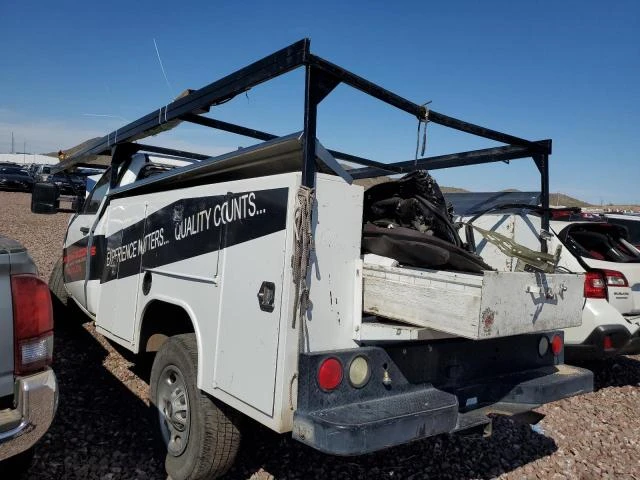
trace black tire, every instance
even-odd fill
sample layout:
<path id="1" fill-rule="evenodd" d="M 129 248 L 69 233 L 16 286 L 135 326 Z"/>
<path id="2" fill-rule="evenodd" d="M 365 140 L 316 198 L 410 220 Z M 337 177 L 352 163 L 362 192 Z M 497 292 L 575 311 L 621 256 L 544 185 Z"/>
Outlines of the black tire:
<path id="1" fill-rule="evenodd" d="M 52 295 L 52 299 L 54 306 L 65 307 L 68 305 L 68 295 L 64 286 L 62 257 L 57 260 L 50 275 L 48 284 Z"/>
<path id="2" fill-rule="evenodd" d="M 157 431 L 166 452 L 165 467 L 172 480 L 208 480 L 217 478 L 225 473 L 234 462 L 240 445 L 239 415 L 228 407 L 219 404 L 209 396 L 197 388 L 197 369 L 198 355 L 195 334 L 181 334 L 169 338 L 162 346 L 156 355 L 152 366 L 150 382 L 150 400 L 157 427 Z M 175 442 L 184 449 L 180 452 L 171 452 L 171 445 L 163 435 L 172 435 L 163 411 L 166 411 L 166 388 L 172 388 L 164 386 L 172 371 L 182 376 L 180 382 L 184 381 L 186 395 L 188 415 L 185 423 L 188 427 L 186 442 Z"/>

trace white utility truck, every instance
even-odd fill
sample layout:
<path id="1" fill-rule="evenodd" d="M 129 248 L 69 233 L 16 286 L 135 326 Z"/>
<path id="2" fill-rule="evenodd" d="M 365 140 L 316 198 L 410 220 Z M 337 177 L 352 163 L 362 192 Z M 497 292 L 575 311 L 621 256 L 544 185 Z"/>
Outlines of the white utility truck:
<path id="1" fill-rule="evenodd" d="M 457 120 L 419 106 L 310 53 L 308 40 L 302 40 L 199 90 L 194 91 L 68 156 L 57 168 L 66 171 L 105 160 L 110 166 L 69 223 L 61 261 L 51 278 L 51 288 L 59 298 L 70 297 L 95 323 L 99 333 L 135 353 L 156 352 L 151 374 L 150 400 L 157 412 L 159 430 L 167 448 L 166 467 L 172 479 L 212 479 L 228 470 L 238 449 L 243 415 L 329 454 L 357 455 L 442 433 L 482 431 L 490 425 L 489 413 L 519 415 L 547 402 L 591 391 L 593 380 L 589 371 L 563 365 L 563 335 L 558 329 L 578 324 L 583 303 L 582 275 L 424 269 L 363 252 L 363 188 L 352 179 L 532 156 L 548 158 L 550 142 L 532 142 Z M 417 117 L 420 122 L 432 121 L 509 144 L 504 147 L 388 164 L 326 149 L 316 138 L 316 107 L 337 84 L 344 83 Z M 304 131 L 280 137 L 204 116 L 207 111 L 256 85 L 301 66 L 306 70 Z M 180 122 L 194 123 L 260 139 L 265 142 L 214 158 L 132 142 L 176 126 Z M 31 211 L 54 214 L 60 208 L 55 184 L 36 184 Z M 345 170 L 337 159 L 364 167 Z"/>

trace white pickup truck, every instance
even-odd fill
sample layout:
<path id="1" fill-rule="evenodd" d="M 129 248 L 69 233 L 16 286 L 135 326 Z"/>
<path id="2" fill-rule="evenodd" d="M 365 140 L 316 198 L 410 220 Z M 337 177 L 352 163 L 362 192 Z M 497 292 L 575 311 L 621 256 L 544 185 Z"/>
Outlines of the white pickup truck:
<path id="1" fill-rule="evenodd" d="M 363 189 L 351 181 L 367 172 L 342 169 L 337 158 L 396 173 L 404 168 L 325 149 L 315 136 L 316 106 L 340 81 L 426 120 L 448 122 L 469 129 L 478 127 L 424 109 L 310 53 L 308 40 L 304 40 L 182 98 L 94 142 L 59 165 L 68 171 L 111 152 L 110 166 L 69 223 L 60 262 L 52 275 L 51 288 L 60 298 L 70 297 L 95 322 L 98 332 L 135 353 L 156 352 L 151 374 L 150 397 L 167 451 L 166 468 L 173 479 L 207 479 L 222 475 L 233 462 L 241 438 L 240 417 L 246 416 L 324 452 L 339 455 L 361 454 L 446 432 L 483 431 L 490 423 L 487 413 L 520 414 L 545 403 L 592 390 L 592 373 L 563 364 L 563 335 L 558 329 L 579 324 L 582 301 L 582 275 L 445 271 L 398 265 L 390 259 L 362 254 Z M 307 73 L 304 132 L 280 137 L 202 116 L 208 108 L 273 77 L 303 65 Z M 259 138 L 265 142 L 214 158 L 130 142 L 175 126 L 181 120 Z M 484 129 L 483 135 L 523 144 L 500 149 L 498 159 L 538 154 L 546 146 Z M 36 184 L 31 211 L 55 214 L 59 206 L 55 185 Z M 494 152 L 478 152 L 486 161 Z"/>

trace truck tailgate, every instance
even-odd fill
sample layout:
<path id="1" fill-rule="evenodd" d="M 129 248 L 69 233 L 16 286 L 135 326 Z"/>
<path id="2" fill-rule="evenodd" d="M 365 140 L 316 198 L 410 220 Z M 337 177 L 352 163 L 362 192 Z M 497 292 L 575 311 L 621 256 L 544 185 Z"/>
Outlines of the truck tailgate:
<path id="1" fill-rule="evenodd" d="M 583 303 L 583 276 L 579 274 L 552 274 L 521 272 L 500 272 L 488 271 L 481 275 L 402 267 L 391 267 L 365 264 L 363 270 L 363 312 L 408 324 L 432 329 L 471 339 L 494 338 L 571 327 L 580 325 Z"/>

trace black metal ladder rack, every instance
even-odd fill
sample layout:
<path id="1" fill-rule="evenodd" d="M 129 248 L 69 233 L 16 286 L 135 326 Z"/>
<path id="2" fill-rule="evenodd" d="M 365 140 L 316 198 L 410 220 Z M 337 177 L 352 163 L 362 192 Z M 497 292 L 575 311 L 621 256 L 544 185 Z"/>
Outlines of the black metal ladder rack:
<path id="1" fill-rule="evenodd" d="M 62 161 L 56 170 L 68 170 L 87 162 L 85 158 L 98 155 L 110 155 L 115 164 L 135 151 L 146 150 L 201 159 L 202 155 L 165 148 L 134 144 L 134 141 L 170 128 L 181 121 L 202 125 L 265 141 L 278 137 L 275 135 L 203 116 L 213 106 L 220 104 L 256 86 L 300 67 L 305 67 L 305 87 L 302 184 L 312 188 L 315 184 L 315 148 L 317 107 L 338 84 L 344 83 L 419 119 L 506 144 L 505 146 L 390 163 L 384 163 L 333 150 L 328 151 L 336 158 L 363 166 L 349 172 L 355 179 L 409 172 L 418 169 L 435 169 L 529 158 L 534 160 L 541 177 L 542 229 L 549 230 L 549 173 L 548 162 L 551 151 L 551 140 L 531 141 L 460 120 L 425 108 L 371 82 L 310 52 L 310 39 L 303 39 L 291 45 L 164 106 L 85 146 Z M 546 242 L 541 240 L 542 248 L 546 252 Z"/>

